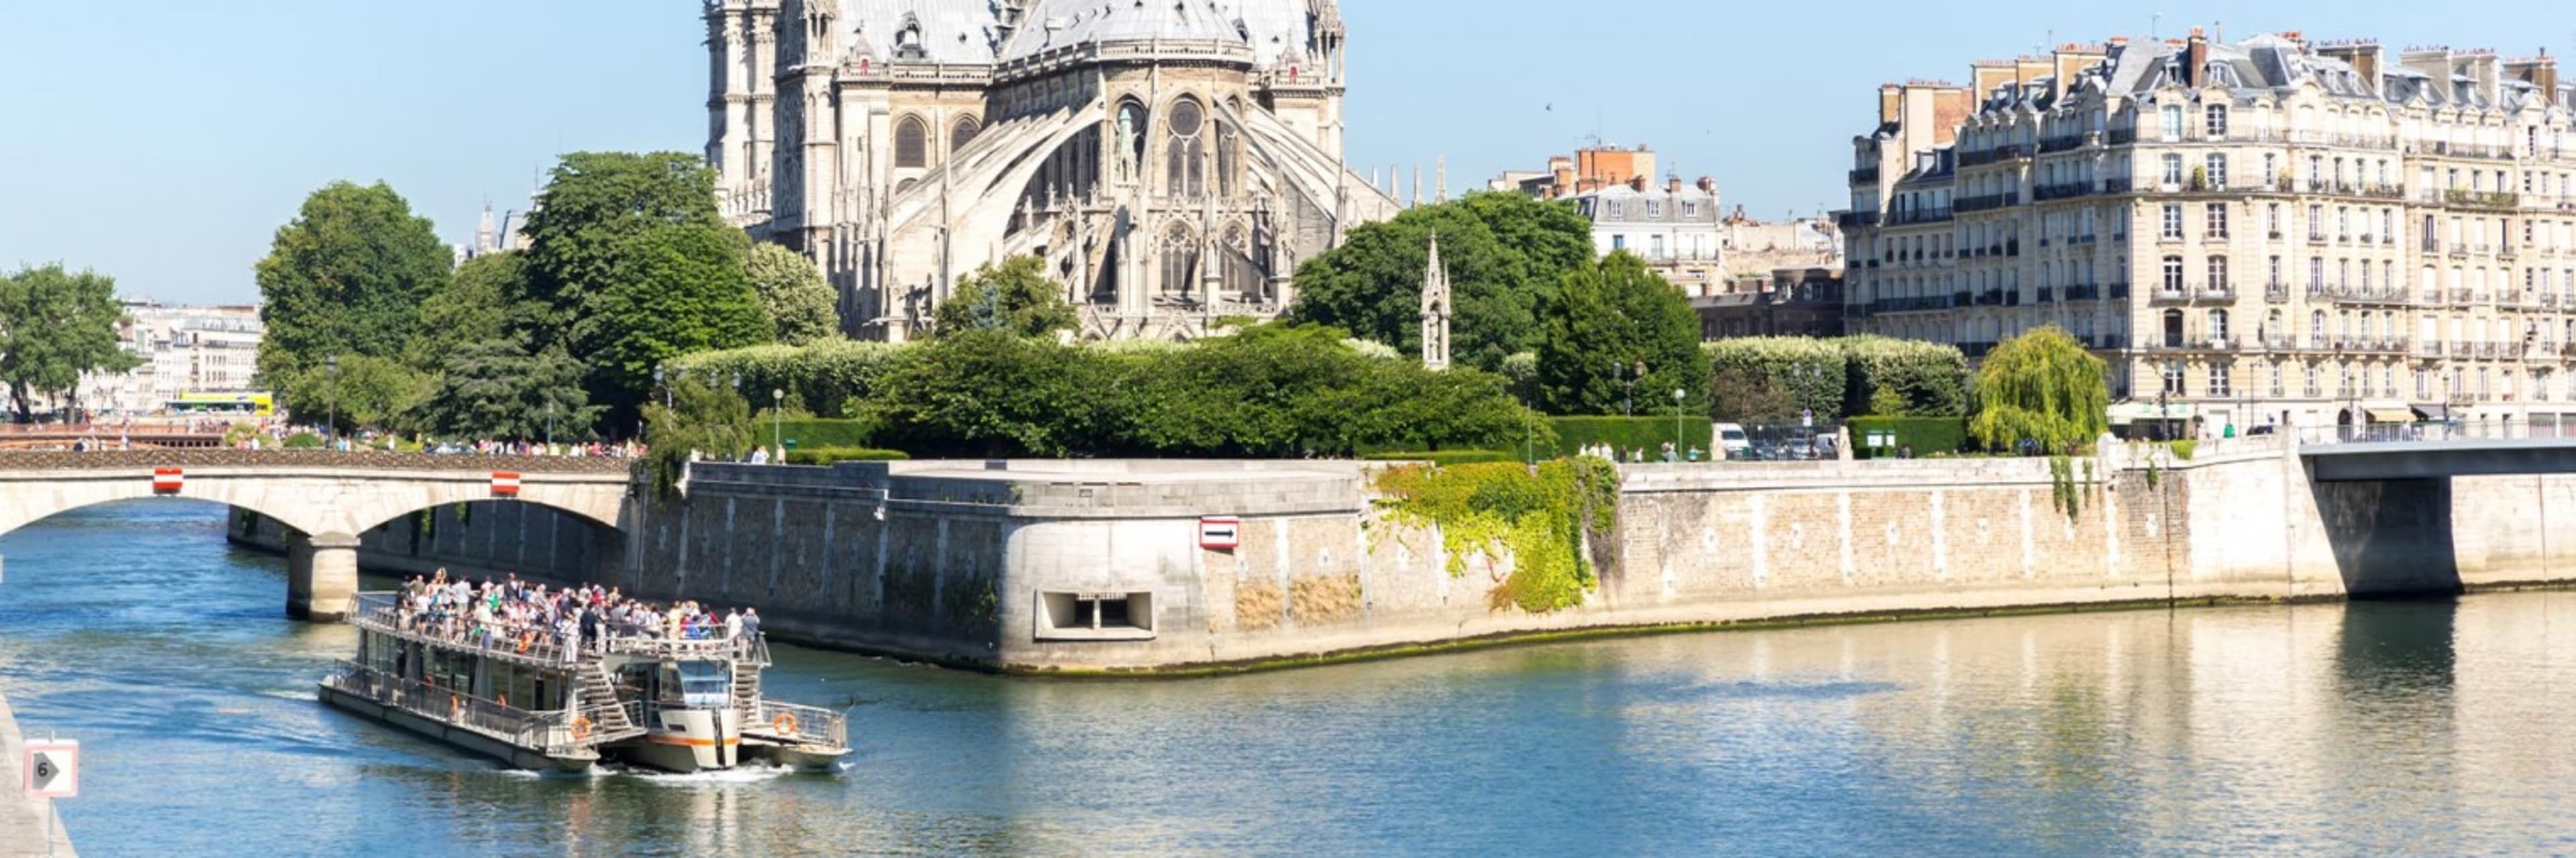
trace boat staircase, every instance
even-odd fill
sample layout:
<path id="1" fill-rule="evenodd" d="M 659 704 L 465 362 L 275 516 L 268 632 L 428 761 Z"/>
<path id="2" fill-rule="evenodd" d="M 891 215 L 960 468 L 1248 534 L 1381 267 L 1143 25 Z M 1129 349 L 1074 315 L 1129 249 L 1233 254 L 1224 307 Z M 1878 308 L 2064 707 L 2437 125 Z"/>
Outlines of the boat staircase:
<path id="1" fill-rule="evenodd" d="M 593 721 L 589 742 L 596 744 L 606 744 L 643 735 L 648 731 L 634 720 L 636 716 L 625 703 L 618 687 L 599 660 L 593 659 L 583 661 L 577 672 L 579 709 Z"/>

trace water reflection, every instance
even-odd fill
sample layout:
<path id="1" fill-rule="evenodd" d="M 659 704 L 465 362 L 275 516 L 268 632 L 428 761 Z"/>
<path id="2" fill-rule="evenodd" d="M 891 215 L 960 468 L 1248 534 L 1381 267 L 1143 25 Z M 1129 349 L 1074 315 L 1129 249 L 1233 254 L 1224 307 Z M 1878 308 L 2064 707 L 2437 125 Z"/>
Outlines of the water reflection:
<path id="1" fill-rule="evenodd" d="M 284 623 L 275 560 L 222 550 L 219 521 L 166 506 L 109 509 L 45 523 L 0 541 L 11 575 L 0 591 L 0 675 L 25 721 L 84 738 L 90 756 L 84 796 L 65 809 L 86 854 L 345 854 L 358 852 L 589 855 L 815 854 L 1652 854 L 1765 853 L 2028 854 L 2532 854 L 2576 852 L 2576 718 L 2576 630 L 2567 593 L 2480 596 L 2462 601 L 2123 613 L 1662 637 L 1525 648 L 1211 680 L 1129 683 L 1005 680 L 784 648 L 768 685 L 787 698 L 852 706 L 857 754 L 840 775 L 542 778 L 519 774 L 314 704 L 310 683 L 350 645 L 347 629 Z"/>

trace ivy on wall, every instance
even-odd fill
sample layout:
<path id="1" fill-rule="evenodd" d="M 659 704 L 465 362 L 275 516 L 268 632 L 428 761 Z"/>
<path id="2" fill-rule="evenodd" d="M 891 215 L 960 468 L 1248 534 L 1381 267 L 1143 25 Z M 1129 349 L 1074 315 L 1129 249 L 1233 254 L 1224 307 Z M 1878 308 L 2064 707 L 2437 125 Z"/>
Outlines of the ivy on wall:
<path id="1" fill-rule="evenodd" d="M 1597 566 L 1611 558 L 1620 480 L 1614 465 L 1594 457 L 1557 460 L 1532 467 L 1519 464 L 1418 465 L 1390 468 L 1376 477 L 1377 505 L 1400 523 L 1439 528 L 1452 577 L 1464 576 L 1471 553 L 1499 561 L 1506 553 L 1513 559 L 1513 572 L 1486 594 L 1491 610 L 1515 607 L 1530 613 L 1547 613 L 1577 606 L 1598 583 Z M 1586 554 L 1587 536 L 1596 555 Z"/>

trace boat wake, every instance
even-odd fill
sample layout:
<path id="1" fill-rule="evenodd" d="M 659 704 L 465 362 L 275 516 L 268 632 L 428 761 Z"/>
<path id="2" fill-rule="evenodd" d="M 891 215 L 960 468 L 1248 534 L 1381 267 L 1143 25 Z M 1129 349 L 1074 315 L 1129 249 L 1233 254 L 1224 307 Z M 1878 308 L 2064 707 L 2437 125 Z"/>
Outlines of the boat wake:
<path id="1" fill-rule="evenodd" d="M 733 769 L 684 773 L 675 773 L 643 768 L 621 768 L 608 770 L 613 773 L 635 778 L 650 783 L 684 786 L 715 785 L 765 782 L 800 771 L 793 767 L 765 764 L 747 764 Z"/>

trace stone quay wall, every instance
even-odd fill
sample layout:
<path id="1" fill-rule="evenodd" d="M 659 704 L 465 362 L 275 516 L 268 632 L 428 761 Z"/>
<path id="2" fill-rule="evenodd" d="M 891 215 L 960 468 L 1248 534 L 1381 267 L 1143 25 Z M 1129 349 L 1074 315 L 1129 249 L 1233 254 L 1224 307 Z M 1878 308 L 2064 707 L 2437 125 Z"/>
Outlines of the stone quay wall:
<path id="1" fill-rule="evenodd" d="M 1515 561 L 1474 556 L 1453 576 L 1438 532 L 1383 515 L 1370 484 L 1378 465 L 1326 462 L 856 462 L 832 468 L 697 465 L 681 500 L 635 502 L 618 534 L 533 506 L 489 502 L 396 522 L 364 536 L 366 566 L 407 572 L 435 567 L 611 583 L 637 595 L 757 607 L 772 629 L 819 644 L 1004 671 L 1146 671 L 1225 667 L 1557 633 L 1869 616 L 1963 613 L 2213 600 L 2298 600 L 2429 589 L 2523 586 L 2576 579 L 2576 546 L 2550 545 L 2546 525 L 2576 514 L 2576 477 L 2479 477 L 2424 483 L 2311 484 L 2297 457 L 2274 442 L 2207 443 L 2195 461 L 2148 463 L 2116 450 L 2059 480 L 2039 458 L 1624 466 L 1615 557 L 1583 606 L 1542 615 L 1489 607 L 1488 594 Z M 1236 548 L 1200 548 L 1202 516 L 1238 517 Z"/>

